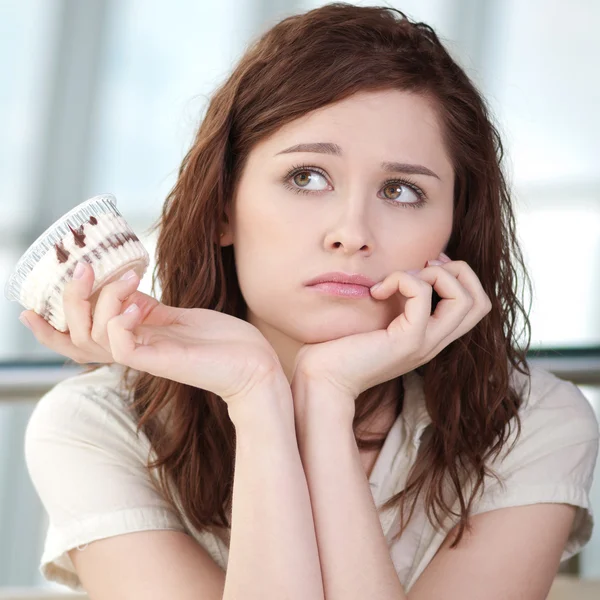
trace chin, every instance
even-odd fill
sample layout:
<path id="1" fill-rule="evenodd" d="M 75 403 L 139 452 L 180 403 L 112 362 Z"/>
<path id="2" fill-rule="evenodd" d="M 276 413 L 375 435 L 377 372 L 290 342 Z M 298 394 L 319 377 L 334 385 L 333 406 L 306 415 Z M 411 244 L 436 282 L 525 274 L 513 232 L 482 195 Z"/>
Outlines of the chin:
<path id="1" fill-rule="evenodd" d="M 294 337 L 302 343 L 309 344 L 313 344 L 325 342 L 349 336 L 373 331 L 386 328 L 388 324 L 382 323 L 368 323 L 365 319 L 362 322 L 353 324 L 347 322 L 331 323 L 318 323 L 304 326 L 301 331 L 295 333 Z"/>

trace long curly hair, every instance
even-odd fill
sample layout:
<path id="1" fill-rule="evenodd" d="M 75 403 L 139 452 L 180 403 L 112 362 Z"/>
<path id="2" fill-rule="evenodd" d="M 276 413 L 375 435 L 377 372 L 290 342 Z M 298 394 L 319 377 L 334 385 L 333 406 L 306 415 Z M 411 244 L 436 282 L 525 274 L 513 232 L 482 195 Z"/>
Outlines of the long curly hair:
<path id="1" fill-rule="evenodd" d="M 402 525 L 395 539 L 399 538 L 411 517 L 420 494 L 425 488 L 428 519 L 454 514 L 460 522 L 454 548 L 470 527 L 469 516 L 477 491 L 483 492 L 485 475 L 493 474 L 485 460 L 505 446 L 513 420 L 522 431 L 518 412 L 522 399 L 510 384 L 511 368 L 530 376 L 526 355 L 530 342 L 530 322 L 517 293 L 518 265 L 525 283 L 532 289 L 515 233 L 515 218 L 502 166 L 503 147 L 485 100 L 427 24 L 412 21 L 402 12 L 392 8 L 334 3 L 283 19 L 252 43 L 227 80 L 214 93 L 159 218 L 150 231 L 159 228 L 152 291 L 160 280 L 163 304 L 186 308 L 207 308 L 245 319 L 247 307 L 238 283 L 232 246 L 219 246 L 219 223 L 227 221 L 226 210 L 234 195 L 243 167 L 253 146 L 294 119 L 359 92 L 389 89 L 409 91 L 433 101 L 455 174 L 453 230 L 446 251 L 454 260 L 466 260 L 479 278 L 494 307 L 483 320 L 416 371 L 422 376 L 426 406 L 431 419 L 431 433 L 421 449 L 403 490 L 386 501 L 381 510 L 400 504 Z M 159 485 L 164 496 L 173 503 L 171 483 L 190 522 L 200 531 L 212 526 L 231 528 L 227 513 L 231 511 L 236 433 L 223 400 L 216 394 L 142 372 L 135 372 L 129 388 L 138 425 L 147 435 L 158 458 L 146 467 L 161 469 Z M 385 439 L 362 439 L 358 433 L 362 424 L 374 414 L 390 385 L 397 392 L 397 415 L 402 411 L 404 396 L 403 378 L 396 378 L 364 391 L 357 399 L 353 429 L 360 449 L 381 448 Z M 460 513 L 453 512 L 443 493 L 447 480 L 460 505 Z M 518 314 L 523 318 L 526 346 L 518 348 L 515 330 Z M 168 404 L 170 411 L 168 431 L 156 415 Z M 472 494 L 465 500 L 462 482 L 473 476 Z M 404 523 L 405 504 L 412 500 L 410 514 Z M 129 379 L 133 370 L 126 368 L 122 380 Z M 84 372 L 90 372 L 103 365 L 93 365 Z M 433 309 L 440 299 L 434 292 Z"/>

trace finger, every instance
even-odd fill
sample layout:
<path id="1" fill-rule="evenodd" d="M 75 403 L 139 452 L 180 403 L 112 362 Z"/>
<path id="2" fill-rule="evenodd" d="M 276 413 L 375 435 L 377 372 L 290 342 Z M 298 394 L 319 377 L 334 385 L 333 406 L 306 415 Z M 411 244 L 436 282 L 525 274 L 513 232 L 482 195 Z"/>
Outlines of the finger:
<path id="1" fill-rule="evenodd" d="M 469 264 L 464 261 L 454 261 L 443 265 L 443 269 L 451 273 L 468 292 L 473 299 L 473 306 L 459 327 L 454 338 L 459 337 L 471 329 L 486 315 L 492 310 L 492 304 L 490 299 L 486 293 L 478 277 Z"/>
<path id="2" fill-rule="evenodd" d="M 151 372 L 152 366 L 151 364 L 155 358 L 156 353 L 154 348 L 150 345 L 146 345 L 138 344 L 133 330 L 138 323 L 140 319 L 141 312 L 137 304 L 133 303 L 122 313 L 110 319 L 107 323 L 106 328 L 110 346 L 114 360 L 123 365 L 131 367 L 137 370 Z"/>
<path id="3" fill-rule="evenodd" d="M 469 293 L 473 299 L 473 305 L 457 328 L 447 336 L 441 340 L 432 352 L 432 356 L 436 355 L 445 347 L 472 329 L 485 315 L 489 313 L 492 307 L 492 303 L 483 288 L 479 279 L 470 266 L 465 261 L 454 261 L 451 263 L 444 264 L 442 268 L 452 274 L 457 280 Z"/>
<path id="4" fill-rule="evenodd" d="M 32 310 L 26 310 L 21 313 L 27 320 L 30 323 L 32 332 L 37 340 L 42 344 L 52 350 L 80 364 L 87 362 L 81 350 L 74 345 L 71 339 L 69 332 L 65 333 L 58 331 L 43 318 Z"/>
<path id="5" fill-rule="evenodd" d="M 106 351 L 112 353 L 106 329 L 107 322 L 112 318 L 120 314 L 123 308 L 123 304 L 127 299 L 137 288 L 140 282 L 139 276 L 132 270 L 133 277 L 126 279 L 120 279 L 104 286 L 100 292 L 94 311 L 91 333 L 91 339 Z"/>
<path id="6" fill-rule="evenodd" d="M 402 332 L 406 332 L 414 328 L 424 331 L 430 315 L 432 292 L 432 286 L 415 276 L 402 271 L 395 271 L 382 281 L 380 286 L 371 292 L 376 299 L 384 300 L 399 292 L 406 298 L 404 312 L 391 322 L 387 329 L 391 331 L 398 329 Z"/>
<path id="7" fill-rule="evenodd" d="M 438 303 L 434 312 L 430 317 L 427 324 L 426 338 L 428 347 L 433 347 L 450 335 L 460 326 L 472 308 L 474 301 L 470 294 L 457 279 L 454 275 L 440 266 L 434 266 L 423 269 L 417 276 L 427 281 L 442 299 Z"/>
<path id="8" fill-rule="evenodd" d="M 63 295 L 63 307 L 70 337 L 75 347 L 91 353 L 99 351 L 97 345 L 91 340 L 90 333 L 92 324 L 91 307 L 90 303 L 87 299 L 91 292 L 94 280 L 94 270 L 84 261 L 78 262 L 85 268 L 81 278 L 77 279 L 74 278 L 65 284 Z"/>
<path id="9" fill-rule="evenodd" d="M 474 301 L 474 307 L 479 315 L 483 316 L 491 310 L 492 306 L 491 302 L 484 289 L 479 278 L 468 263 L 464 261 L 453 261 L 443 265 L 443 269 L 453 274 L 454 276 L 470 294 Z"/>

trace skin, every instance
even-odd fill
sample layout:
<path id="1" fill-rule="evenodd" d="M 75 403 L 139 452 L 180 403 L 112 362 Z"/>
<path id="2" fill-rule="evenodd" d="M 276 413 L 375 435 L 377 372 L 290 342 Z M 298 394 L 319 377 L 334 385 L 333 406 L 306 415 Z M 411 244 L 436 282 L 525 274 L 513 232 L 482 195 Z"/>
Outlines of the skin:
<path id="1" fill-rule="evenodd" d="M 253 148 L 243 170 L 228 223 L 222 223 L 221 245 L 235 244 L 238 280 L 248 306 L 248 321 L 257 327 L 275 350 L 289 382 L 292 378 L 296 355 L 303 346 L 385 328 L 403 311 L 405 298 L 399 294 L 383 301 L 372 298 L 345 298 L 318 293 L 303 284 L 308 280 L 327 271 L 362 273 L 379 282 L 396 270 L 424 269 L 428 260 L 436 260 L 445 248 L 452 232 L 454 173 L 443 143 L 440 126 L 434 108 L 426 98 L 399 90 L 362 92 L 292 121 Z M 342 156 L 311 152 L 280 153 L 293 145 L 314 142 L 332 142 L 341 147 Z M 386 161 L 424 165 L 438 176 L 383 171 L 379 163 Z M 416 192 L 397 179 L 409 179 L 426 194 L 426 203 L 418 209 L 409 205 L 420 200 Z M 323 173 L 301 169 L 286 179 L 286 175 L 300 164 L 321 169 Z M 283 183 L 298 189 L 308 189 L 310 193 L 295 193 Z"/>

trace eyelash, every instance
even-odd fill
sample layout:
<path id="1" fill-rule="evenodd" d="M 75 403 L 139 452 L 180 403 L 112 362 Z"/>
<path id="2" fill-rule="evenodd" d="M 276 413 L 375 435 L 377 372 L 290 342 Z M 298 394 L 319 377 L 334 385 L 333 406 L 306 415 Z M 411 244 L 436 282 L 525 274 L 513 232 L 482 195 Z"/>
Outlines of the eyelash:
<path id="1" fill-rule="evenodd" d="M 382 185 L 383 188 L 394 183 L 404 185 L 408 187 L 418 195 L 419 201 L 414 203 L 400 202 L 390 199 L 384 199 L 397 206 L 404 208 L 419 208 L 426 204 L 427 196 L 414 182 L 408 179 L 397 178 L 384 181 Z M 325 173 L 318 167 L 310 165 L 299 165 L 293 167 L 283 179 L 283 183 L 286 188 L 296 193 L 305 194 L 320 193 L 320 191 L 302 189 L 289 184 L 288 180 L 292 178 L 299 173 L 304 171 L 315 172 L 325 177 Z"/>

